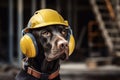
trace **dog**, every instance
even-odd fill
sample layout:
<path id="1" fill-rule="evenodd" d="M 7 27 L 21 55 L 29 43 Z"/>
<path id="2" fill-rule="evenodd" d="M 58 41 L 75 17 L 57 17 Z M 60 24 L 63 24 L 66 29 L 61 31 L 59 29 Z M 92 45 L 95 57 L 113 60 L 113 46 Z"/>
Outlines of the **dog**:
<path id="1" fill-rule="evenodd" d="M 69 55 L 69 50 L 67 38 L 68 28 L 67 30 L 64 26 L 58 25 L 52 25 L 54 26 L 44 27 L 41 29 L 34 29 L 29 32 L 32 33 L 35 37 L 38 43 L 38 47 L 41 49 L 38 51 L 40 54 L 34 58 L 28 58 L 26 62 L 28 64 L 30 64 L 26 66 L 33 66 L 31 67 L 38 71 L 43 73 L 43 78 L 42 76 L 41 80 L 48 80 L 48 76 L 50 74 L 58 70 L 59 70 L 60 66 L 59 61 L 61 60 L 59 59 L 64 60 L 68 59 Z M 17 74 L 16 80 L 39 80 L 39 77 L 38 79 L 35 77 L 27 73 L 26 69 L 23 70 L 22 69 L 18 75 Z M 60 80 L 60 78 L 59 74 L 52 80 Z M 46 77 L 47 79 L 45 79 Z"/>
<path id="2" fill-rule="evenodd" d="M 24 58 L 22 61 L 22 68 L 18 74 L 16 76 L 16 80 L 61 80 L 59 72 L 60 68 L 60 60 L 67 60 L 73 51 L 74 49 L 74 38 L 72 34 L 72 31 L 68 24 L 68 22 L 64 20 L 60 14 L 56 11 L 51 9 L 44 9 L 40 10 L 35 12 L 35 13 L 29 21 L 27 27 L 28 28 L 23 29 L 22 34 L 23 32 L 23 36 L 20 41 L 20 45 L 22 53 L 26 56 Z"/>

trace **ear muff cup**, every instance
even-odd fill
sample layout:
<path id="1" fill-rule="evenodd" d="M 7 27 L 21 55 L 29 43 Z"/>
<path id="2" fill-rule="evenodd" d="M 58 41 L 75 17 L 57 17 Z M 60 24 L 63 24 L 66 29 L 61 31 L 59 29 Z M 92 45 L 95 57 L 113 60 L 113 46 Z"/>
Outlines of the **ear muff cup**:
<path id="1" fill-rule="evenodd" d="M 73 53 L 75 46 L 75 40 L 72 34 L 71 33 L 69 40 L 69 56 Z"/>
<path id="2" fill-rule="evenodd" d="M 69 56 L 72 54 L 75 48 L 75 41 L 74 36 L 73 36 L 71 27 L 69 26 L 68 30 L 69 28 L 67 39 L 69 43 Z"/>
<path id="3" fill-rule="evenodd" d="M 34 36 L 30 33 L 27 33 L 21 38 L 20 43 L 20 47 L 23 54 L 28 57 L 31 58 L 35 57 L 37 55 L 38 51 L 37 43 Z"/>

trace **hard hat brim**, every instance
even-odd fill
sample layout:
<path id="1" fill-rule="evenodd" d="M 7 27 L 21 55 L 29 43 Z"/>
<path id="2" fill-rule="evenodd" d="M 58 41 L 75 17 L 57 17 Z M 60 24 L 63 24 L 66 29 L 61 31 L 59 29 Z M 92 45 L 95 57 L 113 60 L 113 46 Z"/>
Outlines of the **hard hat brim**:
<path id="1" fill-rule="evenodd" d="M 53 23 L 49 23 L 45 24 L 47 23 L 36 25 L 35 27 L 31 27 L 29 26 L 23 29 L 24 32 L 29 32 L 30 29 L 33 29 L 40 28 L 52 25 L 64 25 L 62 26 L 68 27 L 68 24 L 65 22 L 66 23 L 54 22 L 54 24 Z"/>

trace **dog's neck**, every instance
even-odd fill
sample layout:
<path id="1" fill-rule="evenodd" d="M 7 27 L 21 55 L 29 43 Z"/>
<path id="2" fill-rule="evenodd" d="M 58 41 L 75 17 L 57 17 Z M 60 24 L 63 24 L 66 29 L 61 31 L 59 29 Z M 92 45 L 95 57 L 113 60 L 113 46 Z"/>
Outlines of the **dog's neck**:
<path id="1" fill-rule="evenodd" d="M 59 70 L 59 60 L 56 60 L 49 62 L 46 60 L 44 60 L 42 65 L 41 68 L 42 72 L 47 73 L 47 72 L 51 73 L 57 70 L 58 68 Z"/>
<path id="2" fill-rule="evenodd" d="M 59 59 L 52 61 L 48 61 L 44 58 L 39 59 L 35 58 L 36 59 L 28 59 L 28 64 L 36 70 L 42 73 L 48 73 L 49 74 L 54 72 L 59 69 L 60 65 L 59 64 L 60 60 Z"/>

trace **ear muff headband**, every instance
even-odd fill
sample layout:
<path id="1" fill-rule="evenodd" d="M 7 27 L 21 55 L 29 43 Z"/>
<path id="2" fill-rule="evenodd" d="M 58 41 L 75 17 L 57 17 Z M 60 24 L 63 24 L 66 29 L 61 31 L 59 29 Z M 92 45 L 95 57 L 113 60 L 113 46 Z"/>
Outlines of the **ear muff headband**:
<path id="1" fill-rule="evenodd" d="M 38 48 L 37 45 L 35 38 L 31 33 L 28 33 L 26 34 L 21 38 L 20 43 L 20 47 L 23 54 L 30 58 L 32 58 L 36 56 L 38 52 Z"/>

